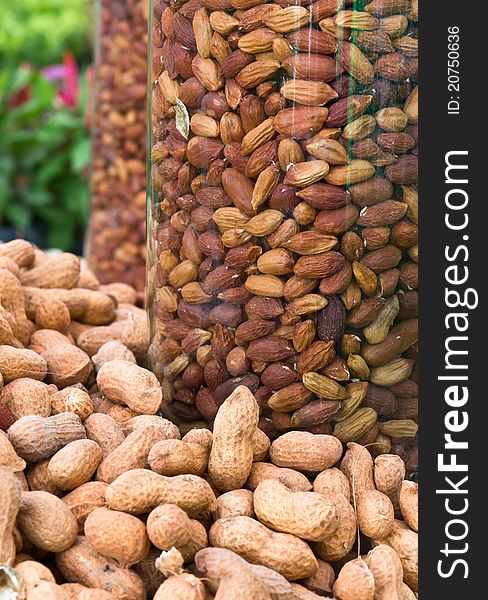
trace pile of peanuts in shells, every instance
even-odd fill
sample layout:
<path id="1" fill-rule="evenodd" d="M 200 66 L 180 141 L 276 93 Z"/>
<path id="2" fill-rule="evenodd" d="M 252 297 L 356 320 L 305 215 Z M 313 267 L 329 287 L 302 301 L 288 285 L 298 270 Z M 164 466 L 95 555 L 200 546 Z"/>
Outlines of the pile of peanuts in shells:
<path id="1" fill-rule="evenodd" d="M 327 597 L 339 600 L 415 600 L 417 587 L 417 483 L 409 479 L 402 457 L 329 434 L 294 430 L 269 438 L 260 426 L 261 405 L 248 387 L 238 386 L 221 402 L 210 429 L 202 422 L 173 422 L 158 378 L 144 366 L 150 338 L 145 310 L 137 306 L 137 291 L 122 282 L 103 286 L 75 255 L 64 253 L 51 256 L 21 240 L 0 244 L 0 597 L 5 600 L 309 600 Z"/>
<path id="2" fill-rule="evenodd" d="M 413 477 L 417 469 L 418 391 L 417 384 L 418 295 L 417 88 L 417 3 L 410 0 L 380 0 L 351 2 L 336 0 L 301 1 L 297 6 L 286 0 L 264 3 L 259 0 L 191 0 L 166 4 L 158 0 L 153 3 L 152 26 L 151 172 L 150 275 L 149 308 L 152 316 L 150 357 L 153 371 L 162 383 L 164 398 L 176 419 L 212 423 L 223 400 L 240 384 L 251 389 L 260 407 L 260 427 L 272 440 L 285 432 L 297 430 L 333 435 L 344 443 L 375 444 L 373 452 L 399 454 Z"/>

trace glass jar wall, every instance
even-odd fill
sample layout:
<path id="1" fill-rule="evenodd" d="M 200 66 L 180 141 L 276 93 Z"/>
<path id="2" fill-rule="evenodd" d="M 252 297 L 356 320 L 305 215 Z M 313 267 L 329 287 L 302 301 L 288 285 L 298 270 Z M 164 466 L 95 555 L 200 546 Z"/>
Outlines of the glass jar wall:
<path id="1" fill-rule="evenodd" d="M 410 0 L 381 0 L 350 2 L 331 0 L 262 3 L 258 0 L 207 0 L 165 3 L 159 0 L 152 2 L 151 33 L 149 248 L 149 305 L 152 327 L 151 359 L 155 373 L 162 381 L 168 412 L 182 420 L 212 422 L 219 405 L 237 385 L 246 385 L 255 393 L 261 408 L 261 427 L 272 437 L 291 428 L 334 434 L 344 442 L 376 443 L 379 451 L 403 454 L 410 470 L 416 470 L 417 396 L 417 74 L 418 68 L 417 3 Z"/>

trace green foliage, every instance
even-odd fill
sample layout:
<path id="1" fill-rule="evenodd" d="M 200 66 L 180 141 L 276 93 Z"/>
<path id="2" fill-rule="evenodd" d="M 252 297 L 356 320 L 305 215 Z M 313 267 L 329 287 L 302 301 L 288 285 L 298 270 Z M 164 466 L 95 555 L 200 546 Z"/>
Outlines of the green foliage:
<path id="1" fill-rule="evenodd" d="M 90 45 L 93 4 L 92 0 L 4 0 L 0 5 L 0 62 L 13 64 L 25 61 L 40 66 L 58 63 L 66 50 L 72 51 L 80 62 L 87 63 L 91 57 Z"/>
<path id="2" fill-rule="evenodd" d="M 89 190 L 86 176 L 91 154 L 90 140 L 84 125 L 82 107 L 72 109 L 56 106 L 56 87 L 39 73 L 27 68 L 14 70 L 5 69 L 0 74 L 0 226 L 9 224 L 21 230 L 40 220 L 48 226 L 48 245 L 67 250 L 86 222 L 88 207 Z M 12 100 L 19 91 L 29 89 L 27 101 L 14 106 Z"/>

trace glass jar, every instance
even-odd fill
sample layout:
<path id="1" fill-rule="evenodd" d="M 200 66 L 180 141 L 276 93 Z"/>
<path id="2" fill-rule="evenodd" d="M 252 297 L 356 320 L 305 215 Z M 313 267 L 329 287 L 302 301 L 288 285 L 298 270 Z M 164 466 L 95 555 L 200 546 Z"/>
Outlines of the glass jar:
<path id="1" fill-rule="evenodd" d="M 145 157 L 147 74 L 147 0 L 99 0 L 99 10 L 97 48 L 94 88 L 93 133 L 93 152 L 91 194 L 91 215 L 87 240 L 87 257 L 89 265 L 102 283 L 123 281 L 143 291 L 145 282 L 146 232 L 145 228 L 146 200 L 146 172 Z"/>
<path id="2" fill-rule="evenodd" d="M 332 433 L 344 441 L 376 442 L 378 453 L 394 450 L 410 460 L 409 469 L 415 471 L 418 404 L 416 379 L 417 333 L 417 2 L 381 0 L 350 2 L 323 0 L 292 5 L 286 0 L 264 4 L 256 0 L 204 0 L 168 4 L 154 0 L 151 18 L 151 89 L 149 95 L 149 304 L 152 332 L 151 358 L 154 371 L 161 380 L 168 410 L 179 419 L 212 421 L 220 404 L 238 384 L 253 390 L 261 407 L 261 426 L 271 438 L 290 428 Z"/>

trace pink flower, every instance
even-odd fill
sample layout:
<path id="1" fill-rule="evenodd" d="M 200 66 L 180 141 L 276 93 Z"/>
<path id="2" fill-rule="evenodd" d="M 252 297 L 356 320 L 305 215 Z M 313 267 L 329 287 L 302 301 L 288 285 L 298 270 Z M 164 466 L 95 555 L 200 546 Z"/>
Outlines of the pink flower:
<path id="1" fill-rule="evenodd" d="M 57 101 L 62 106 L 72 108 L 76 107 L 79 93 L 79 70 L 73 55 L 71 52 L 65 52 L 64 59 L 62 65 L 50 65 L 42 70 L 43 75 L 50 81 L 56 82 L 60 82 L 61 86 L 57 95 Z"/>

